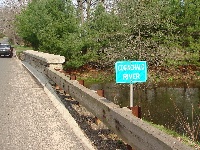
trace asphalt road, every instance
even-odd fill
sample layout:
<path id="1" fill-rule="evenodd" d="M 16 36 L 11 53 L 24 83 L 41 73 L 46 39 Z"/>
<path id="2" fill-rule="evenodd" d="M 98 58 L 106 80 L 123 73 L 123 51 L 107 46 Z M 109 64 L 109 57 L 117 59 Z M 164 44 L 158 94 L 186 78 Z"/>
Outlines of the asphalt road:
<path id="1" fill-rule="evenodd" d="M 87 150 L 88 148 L 81 139 L 74 134 L 71 129 L 69 124 L 63 119 L 61 115 L 56 108 L 52 104 L 41 86 L 28 72 L 19 62 L 16 58 L 0 58 L 0 83 L 1 87 L 0 92 L 0 149 L 3 150 L 69 150 Z"/>

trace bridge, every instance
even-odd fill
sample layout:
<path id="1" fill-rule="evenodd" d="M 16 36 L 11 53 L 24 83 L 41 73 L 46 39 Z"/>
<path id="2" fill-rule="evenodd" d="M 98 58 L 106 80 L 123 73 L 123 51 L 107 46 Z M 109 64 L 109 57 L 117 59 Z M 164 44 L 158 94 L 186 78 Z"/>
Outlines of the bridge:
<path id="1" fill-rule="evenodd" d="M 57 56 L 50 54 L 30 50 L 24 52 L 24 59 L 23 63 L 26 68 L 30 70 L 30 72 L 36 72 L 35 68 L 40 75 L 35 75 L 40 80 L 39 76 L 45 77 L 45 76 L 52 80 L 57 85 L 64 90 L 64 91 L 75 99 L 88 110 L 101 120 L 104 124 L 112 130 L 135 150 L 159 150 L 164 149 L 162 150 L 175 149 L 188 150 L 192 148 L 182 143 L 176 139 L 171 136 L 166 134 L 154 127 L 140 119 L 132 115 L 131 111 L 127 108 L 122 108 L 103 97 L 100 96 L 96 93 L 85 87 L 75 80 L 70 80 L 69 76 L 67 76 L 63 73 L 56 70 L 62 70 L 62 65 L 65 61 L 64 56 Z M 46 89 L 50 90 L 47 83 L 41 82 Z M 63 104 L 60 102 L 60 108 Z"/>
<path id="2" fill-rule="evenodd" d="M 73 140 L 77 141 L 76 137 L 79 141 L 81 148 L 75 147 L 79 144 L 75 145 L 72 144 L 72 149 L 94 149 L 88 139 L 83 135 L 78 126 L 69 113 L 62 102 L 57 95 L 49 82 L 51 80 L 68 94 L 76 100 L 89 111 L 95 116 L 101 120 L 104 124 L 135 150 L 181 150 L 188 150 L 192 149 L 191 147 L 186 145 L 169 135 L 152 126 L 146 122 L 132 115 L 132 111 L 127 108 L 122 108 L 103 97 L 100 96 L 95 92 L 85 87 L 75 80 L 70 80 L 71 77 L 58 70 L 62 70 L 62 65 L 65 61 L 65 58 L 62 56 L 44 53 L 31 50 L 26 50 L 21 57 L 23 66 L 39 81 L 39 85 L 30 86 L 25 82 L 29 81 L 33 82 L 29 77 L 25 80 L 20 82 L 21 84 L 16 86 L 17 88 L 21 87 L 22 88 L 20 92 L 27 91 L 24 93 L 30 92 L 26 97 L 27 99 L 24 104 L 17 101 L 21 98 L 24 99 L 24 97 L 18 97 L 14 98 L 15 103 L 10 106 L 11 108 L 15 106 L 19 107 L 18 111 L 23 110 L 22 114 L 26 114 L 27 109 L 21 108 L 16 104 L 18 104 L 26 108 L 33 103 L 37 102 L 31 102 L 31 97 L 37 101 L 41 99 L 43 92 L 44 92 L 48 95 L 48 99 L 46 100 L 47 106 L 36 106 L 31 107 L 37 107 L 39 113 L 43 108 L 46 109 L 52 109 L 48 100 L 55 106 L 60 113 L 59 113 L 58 117 L 64 118 L 67 122 L 67 125 L 62 124 L 61 126 L 68 126 L 73 129 L 72 131 L 65 128 L 61 131 L 67 132 L 66 139 L 68 139 L 67 135 L 71 134 L 75 138 L 68 142 L 74 143 Z M 35 95 L 31 93 L 31 87 L 39 88 L 41 93 L 42 94 L 37 95 L 34 91 Z M 11 77 L 16 81 L 20 81 L 21 77 L 28 76 L 24 71 L 20 75 L 16 77 Z M 44 118 L 44 120 L 40 120 L 45 124 L 45 121 L 48 125 L 48 118 Z M 35 114 L 40 116 L 45 112 L 40 113 Z M 27 134 L 25 137 L 31 139 Z M 15 69 L 13 71 L 22 72 Z M 45 126 L 44 128 L 38 130 L 43 130 L 45 130 Z M 41 131 L 41 137 L 43 132 Z M 34 112 L 34 109 L 31 111 Z M 18 124 L 20 125 L 20 121 Z M 17 126 L 15 129 L 17 130 Z"/>
<path id="3" fill-rule="evenodd" d="M 64 116 L 60 112 L 53 104 L 52 100 L 55 100 L 53 96 L 49 97 L 47 95 L 44 88 L 41 85 L 23 66 L 20 60 L 14 57 L 13 58 L 5 57 L 0 57 L 0 82 L 1 86 L 0 93 L 0 149 L 3 150 L 66 150 L 70 149 L 75 150 L 91 150 L 95 149 L 91 142 L 85 136 L 81 130 L 78 126 L 73 117 L 68 113 L 64 111 Z"/>

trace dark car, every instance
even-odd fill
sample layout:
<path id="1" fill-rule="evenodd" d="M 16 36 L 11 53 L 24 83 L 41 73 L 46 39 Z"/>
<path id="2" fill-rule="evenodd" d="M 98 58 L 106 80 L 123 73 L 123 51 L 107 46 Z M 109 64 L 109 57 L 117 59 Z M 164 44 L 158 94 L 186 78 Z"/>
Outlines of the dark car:
<path id="1" fill-rule="evenodd" d="M 4 44 L 0 43 L 0 56 L 3 56 L 1 55 L 6 56 L 12 57 L 13 55 L 13 47 L 10 47 L 12 46 L 8 44 Z"/>

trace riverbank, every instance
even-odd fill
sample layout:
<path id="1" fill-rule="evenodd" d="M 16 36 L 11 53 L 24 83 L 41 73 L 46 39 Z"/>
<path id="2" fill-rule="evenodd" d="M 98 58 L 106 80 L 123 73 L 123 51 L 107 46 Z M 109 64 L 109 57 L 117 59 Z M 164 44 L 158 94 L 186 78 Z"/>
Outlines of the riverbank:
<path id="1" fill-rule="evenodd" d="M 54 85 L 54 87 L 66 108 L 68 109 L 71 114 L 75 119 L 83 131 L 88 137 L 97 149 L 107 149 L 126 150 L 127 145 L 114 133 L 101 122 L 98 122 L 98 120 L 95 120 L 95 116 L 88 112 L 87 109 L 82 106 L 74 99 L 69 95 L 65 95 L 64 91 L 62 90 L 58 90 Z M 165 126 L 153 124 L 152 122 L 147 121 L 148 123 L 166 133 L 173 136 L 174 137 L 180 141 L 188 145 L 189 145 L 195 149 L 200 149 L 200 145 L 199 144 L 194 142 L 187 137 L 186 136 L 182 136 L 174 131 L 169 130 L 164 127 Z"/>
<path id="2" fill-rule="evenodd" d="M 187 88 L 196 87 L 196 86 L 200 87 L 200 80 L 199 82 L 200 76 L 200 69 L 198 66 L 190 65 L 181 65 L 183 66 L 169 67 L 156 67 L 158 68 L 153 67 L 149 67 L 148 70 L 148 82 L 153 86 L 157 87 L 162 86 L 166 86 L 182 88 Z M 85 82 L 86 86 L 92 84 L 99 83 L 104 83 L 115 82 L 115 74 L 114 70 L 110 69 L 102 69 L 91 67 L 85 66 L 85 67 L 75 70 L 71 70 L 70 74 L 72 74 L 76 75 L 78 79 L 83 79 Z M 176 132 L 171 130 L 167 130 L 167 133 L 171 134 L 172 132 L 172 136 L 177 135 L 175 137 L 180 140 L 185 142 L 188 140 L 187 144 L 188 143 L 192 145 L 198 149 L 200 149 L 200 145 L 197 143 L 192 142 L 190 139 L 184 136 L 183 137 L 177 134 L 176 134 Z M 158 125 L 159 129 L 162 125 Z M 162 131 L 164 129 L 164 125 L 163 127 Z"/>
<path id="3" fill-rule="evenodd" d="M 174 86 L 176 86 L 172 84 L 176 84 L 179 82 L 184 82 L 188 84 L 188 85 L 192 85 L 194 83 L 200 82 L 200 67 L 195 65 L 181 65 L 179 66 L 167 66 L 153 67 L 149 67 L 148 70 L 148 77 L 147 81 L 153 83 L 151 84 L 156 84 L 171 83 L 173 87 Z M 66 70 L 71 74 L 76 75 L 78 79 L 80 79 L 84 80 L 86 84 L 100 83 L 105 82 L 115 82 L 115 72 L 113 68 L 109 68 L 103 69 L 105 68 L 98 69 L 101 67 L 97 67 L 86 65 L 82 67 L 74 70 Z"/>
<path id="4" fill-rule="evenodd" d="M 148 77 L 147 81 L 150 82 L 157 84 L 160 83 L 176 83 L 180 81 L 183 81 L 189 84 L 191 84 L 195 82 L 199 82 L 200 84 L 200 63 L 196 63 L 187 64 L 187 63 L 183 61 L 183 62 L 178 64 L 174 62 L 174 64 L 160 66 L 154 67 L 156 66 L 148 66 Z M 77 69 L 71 69 L 65 70 L 69 73 L 77 76 L 78 79 L 86 80 L 85 81 L 86 84 L 96 83 L 109 82 L 115 82 L 115 75 L 114 64 L 112 68 L 105 68 L 100 65 L 97 63 L 89 63 Z M 31 47 L 19 46 L 13 46 L 15 47 L 17 54 L 18 55 L 25 50 L 29 49 L 33 49 Z"/>
<path id="5" fill-rule="evenodd" d="M 92 80 L 97 79 L 94 77 L 97 77 L 99 81 L 104 81 L 102 80 L 109 82 L 110 79 L 110 82 L 113 81 L 114 77 L 114 71 L 110 69 L 106 69 L 92 68 L 90 66 L 90 68 L 86 66 L 86 68 L 79 68 L 82 70 L 69 70 L 71 71 L 70 74 L 79 75 L 85 75 L 83 76 L 87 78 L 91 77 L 94 79 Z M 121 92 L 121 87 L 120 90 Z M 161 99 L 163 99 L 162 97 Z"/>
<path id="6" fill-rule="evenodd" d="M 65 106 L 76 121 L 85 134 L 96 148 L 97 149 L 101 149 L 122 150 L 127 150 L 127 143 L 126 143 L 121 139 L 113 132 L 101 122 L 97 120 L 95 116 L 89 112 L 86 108 L 81 105 L 74 99 L 69 95 L 65 95 L 64 91 L 62 90 L 57 89 L 55 88 L 57 87 L 53 86 L 57 92 L 58 95 Z M 199 144 L 194 142 L 185 136 L 182 136 L 173 131 L 164 128 L 164 126 L 156 125 L 148 121 L 145 122 L 147 122 L 153 126 L 166 133 L 173 136 L 174 137 L 178 140 L 192 147 L 197 150 L 200 149 L 200 145 Z"/>

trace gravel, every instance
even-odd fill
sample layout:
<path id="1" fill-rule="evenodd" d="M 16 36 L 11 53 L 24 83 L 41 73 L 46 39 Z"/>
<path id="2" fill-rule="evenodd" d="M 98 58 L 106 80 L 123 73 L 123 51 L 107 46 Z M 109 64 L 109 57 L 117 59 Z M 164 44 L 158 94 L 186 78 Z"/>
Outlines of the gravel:
<path id="1" fill-rule="evenodd" d="M 10 58 L 4 57 L 0 59 L 0 69 L 1 67 L 0 80 L 1 87 L 0 94 L 0 149 L 3 150 L 86 150 L 90 149 L 86 143 L 81 137 L 76 134 L 71 126 L 71 122 L 67 122 L 63 117 L 63 116 L 53 104 L 45 92 L 43 88 L 39 82 L 31 75 L 28 72 L 15 58 Z"/>
<path id="2" fill-rule="evenodd" d="M 84 133 L 89 139 L 92 143 L 96 150 L 127 150 L 127 144 L 124 142 L 114 133 L 109 129 L 103 123 L 96 119 L 96 117 L 88 111 L 87 110 L 86 108 L 80 105 L 78 101 L 74 100 L 72 97 L 67 94 L 65 94 L 63 90 L 59 90 L 55 88 L 56 87 L 52 85 L 56 91 L 61 100 L 70 113 Z"/>

